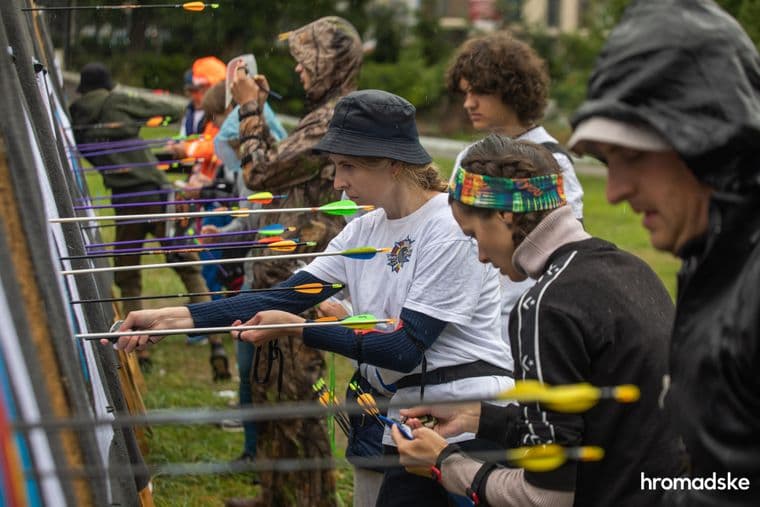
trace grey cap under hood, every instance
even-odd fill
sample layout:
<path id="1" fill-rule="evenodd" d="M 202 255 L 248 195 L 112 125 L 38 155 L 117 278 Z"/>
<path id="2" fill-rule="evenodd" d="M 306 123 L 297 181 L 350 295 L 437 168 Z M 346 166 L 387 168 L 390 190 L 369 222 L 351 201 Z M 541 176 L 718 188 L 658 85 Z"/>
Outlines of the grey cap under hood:
<path id="1" fill-rule="evenodd" d="M 710 0 L 636 0 L 627 8 L 620 22 L 612 31 L 599 57 L 589 82 L 586 100 L 570 121 L 574 127 L 590 117 L 599 116 L 650 126 L 668 141 L 700 179 L 717 189 L 734 193 L 755 192 L 760 186 L 760 57 L 752 42 L 737 22 Z"/>

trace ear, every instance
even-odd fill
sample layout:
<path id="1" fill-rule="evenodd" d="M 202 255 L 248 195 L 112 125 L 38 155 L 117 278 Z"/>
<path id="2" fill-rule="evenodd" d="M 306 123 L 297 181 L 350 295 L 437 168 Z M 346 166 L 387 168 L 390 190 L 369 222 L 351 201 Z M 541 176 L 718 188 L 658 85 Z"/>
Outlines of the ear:
<path id="1" fill-rule="evenodd" d="M 393 159 L 389 159 L 390 161 L 389 165 L 388 166 L 391 170 L 391 175 L 394 180 L 398 178 L 402 169 L 399 162 Z"/>
<path id="2" fill-rule="evenodd" d="M 502 221 L 507 227 L 511 229 L 513 222 L 513 213 L 508 211 L 497 211 L 496 215 L 498 219 Z"/>

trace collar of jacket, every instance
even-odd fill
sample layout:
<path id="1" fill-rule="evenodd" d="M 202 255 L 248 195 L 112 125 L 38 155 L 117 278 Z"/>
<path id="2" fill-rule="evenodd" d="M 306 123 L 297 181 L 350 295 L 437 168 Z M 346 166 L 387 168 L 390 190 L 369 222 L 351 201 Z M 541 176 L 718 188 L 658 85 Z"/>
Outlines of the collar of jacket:
<path id="1" fill-rule="evenodd" d="M 514 252 L 512 260 L 514 266 L 519 272 L 527 275 L 534 279 L 539 278 L 545 270 L 548 261 L 553 252 L 567 244 L 592 238 L 584 229 L 582 223 L 576 219 L 572 209 L 569 205 L 564 205 L 548 214 L 523 241 Z"/>

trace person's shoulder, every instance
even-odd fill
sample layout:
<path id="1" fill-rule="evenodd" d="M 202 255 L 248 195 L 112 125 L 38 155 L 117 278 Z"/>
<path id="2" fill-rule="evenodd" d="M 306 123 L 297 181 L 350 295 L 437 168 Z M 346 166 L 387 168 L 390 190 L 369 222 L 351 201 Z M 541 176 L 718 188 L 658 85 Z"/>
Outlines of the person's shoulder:
<path id="1" fill-rule="evenodd" d="M 424 229 L 432 239 L 440 241 L 460 240 L 468 238 L 462 232 L 458 224 L 454 218 L 448 200 L 448 196 L 445 192 L 434 197 L 427 203 L 425 213 L 420 219 L 424 224 Z"/>

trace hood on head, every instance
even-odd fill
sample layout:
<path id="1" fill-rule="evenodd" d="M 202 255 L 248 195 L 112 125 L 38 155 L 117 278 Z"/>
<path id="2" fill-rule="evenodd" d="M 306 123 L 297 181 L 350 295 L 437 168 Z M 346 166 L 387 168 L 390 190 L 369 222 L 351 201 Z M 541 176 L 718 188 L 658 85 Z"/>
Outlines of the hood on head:
<path id="1" fill-rule="evenodd" d="M 307 97 L 315 103 L 332 96 L 345 94 L 355 89 L 363 55 L 361 38 L 353 25 L 344 19 L 336 16 L 328 16 L 317 20 L 289 33 L 288 42 L 291 54 L 311 75 L 311 85 L 306 91 Z"/>
<path id="2" fill-rule="evenodd" d="M 627 9 L 620 22 L 612 31 L 599 57 L 589 82 L 586 100 L 571 119 L 573 127 L 593 116 L 649 126 L 669 143 L 701 180 L 720 191 L 741 192 L 760 186 L 760 142 L 760 58 L 755 46 L 737 22 L 710 0 L 635 0 Z"/>

